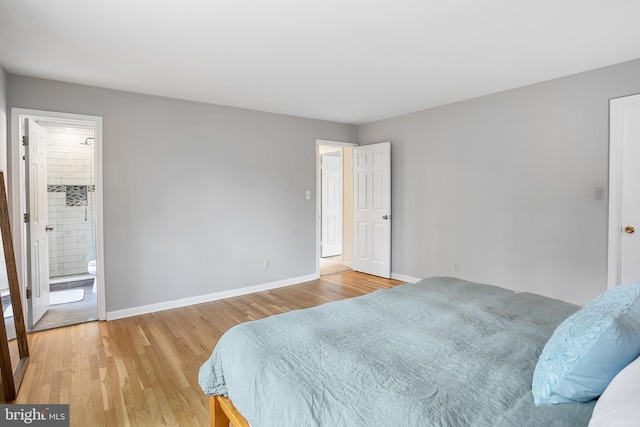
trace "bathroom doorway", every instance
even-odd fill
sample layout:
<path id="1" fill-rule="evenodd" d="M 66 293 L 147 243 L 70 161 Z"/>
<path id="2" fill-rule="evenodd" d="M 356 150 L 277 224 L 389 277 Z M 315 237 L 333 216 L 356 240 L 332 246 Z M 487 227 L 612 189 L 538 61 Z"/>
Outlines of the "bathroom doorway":
<path id="1" fill-rule="evenodd" d="M 21 135 L 28 137 L 22 147 L 22 177 L 20 181 L 24 212 L 24 229 L 20 236 L 23 244 L 22 257 L 23 286 L 26 294 L 27 321 L 30 332 L 102 319 L 104 308 L 98 262 L 101 247 L 100 242 L 101 196 L 98 166 L 98 150 L 101 137 L 101 118 L 58 113 L 30 112 L 32 114 L 19 114 L 17 120 Z M 38 227 L 44 228 L 44 233 L 38 234 Z"/>

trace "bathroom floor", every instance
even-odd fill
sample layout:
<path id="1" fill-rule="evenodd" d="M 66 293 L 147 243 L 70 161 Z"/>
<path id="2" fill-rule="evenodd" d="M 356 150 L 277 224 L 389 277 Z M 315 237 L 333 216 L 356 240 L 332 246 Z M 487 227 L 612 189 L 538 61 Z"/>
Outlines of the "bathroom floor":
<path id="1" fill-rule="evenodd" d="M 38 331 L 97 320 L 97 294 L 92 293 L 93 279 L 86 279 L 88 280 L 61 283 L 50 286 L 51 292 L 67 289 L 84 289 L 84 299 L 80 301 L 71 303 L 52 305 L 42 318 L 33 326 L 32 331 Z"/>

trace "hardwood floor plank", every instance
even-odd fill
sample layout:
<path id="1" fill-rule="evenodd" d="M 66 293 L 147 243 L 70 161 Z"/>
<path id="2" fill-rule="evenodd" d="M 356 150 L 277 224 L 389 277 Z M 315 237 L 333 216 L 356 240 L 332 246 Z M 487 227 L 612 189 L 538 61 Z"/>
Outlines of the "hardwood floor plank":
<path id="1" fill-rule="evenodd" d="M 33 333 L 28 336 L 31 358 L 15 403 L 50 404 L 70 404 L 70 426 L 203 426 L 209 424 L 209 400 L 197 385 L 198 368 L 210 355 L 213 348 L 223 333 L 238 323 L 259 319 L 292 310 L 306 308 L 395 286 L 403 282 L 352 272 L 348 272 L 324 277 L 307 283 L 176 309 L 106 322 L 93 322 Z"/>

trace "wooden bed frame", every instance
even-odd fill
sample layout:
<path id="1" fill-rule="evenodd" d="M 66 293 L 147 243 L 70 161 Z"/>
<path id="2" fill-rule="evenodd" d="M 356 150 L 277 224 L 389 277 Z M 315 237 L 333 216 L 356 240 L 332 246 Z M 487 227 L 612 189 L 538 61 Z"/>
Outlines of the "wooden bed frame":
<path id="1" fill-rule="evenodd" d="M 234 427 L 250 427 L 250 425 L 247 421 L 237 410 L 229 398 L 222 396 L 210 396 L 210 427 L 229 427 L 230 421 Z"/>

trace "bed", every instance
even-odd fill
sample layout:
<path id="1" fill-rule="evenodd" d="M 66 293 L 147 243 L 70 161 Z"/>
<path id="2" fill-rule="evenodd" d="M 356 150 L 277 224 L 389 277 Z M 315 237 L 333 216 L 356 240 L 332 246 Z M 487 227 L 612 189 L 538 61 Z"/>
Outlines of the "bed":
<path id="1" fill-rule="evenodd" d="M 437 277 L 303 310 L 298 310 L 234 326 L 221 337 L 211 356 L 199 369 L 199 385 L 210 398 L 212 425 L 221 426 L 230 419 L 238 427 L 249 424 L 255 427 L 288 426 L 383 426 L 398 424 L 414 426 L 584 426 L 588 424 L 595 404 L 594 400 L 536 407 L 531 396 L 532 377 L 543 348 L 558 326 L 581 307 L 530 293 L 519 293 L 493 286 L 473 283 L 453 278 Z"/>

